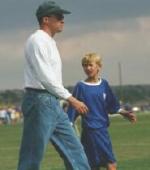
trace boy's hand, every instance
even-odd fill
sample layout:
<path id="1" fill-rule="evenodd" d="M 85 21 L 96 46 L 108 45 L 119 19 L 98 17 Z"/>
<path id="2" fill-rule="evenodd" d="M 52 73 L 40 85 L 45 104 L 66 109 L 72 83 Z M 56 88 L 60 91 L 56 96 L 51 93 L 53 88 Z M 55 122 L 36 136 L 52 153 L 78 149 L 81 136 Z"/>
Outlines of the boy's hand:
<path id="1" fill-rule="evenodd" d="M 121 110 L 119 113 L 124 117 L 126 118 L 133 123 L 135 123 L 137 120 L 135 113 L 131 111 Z"/>

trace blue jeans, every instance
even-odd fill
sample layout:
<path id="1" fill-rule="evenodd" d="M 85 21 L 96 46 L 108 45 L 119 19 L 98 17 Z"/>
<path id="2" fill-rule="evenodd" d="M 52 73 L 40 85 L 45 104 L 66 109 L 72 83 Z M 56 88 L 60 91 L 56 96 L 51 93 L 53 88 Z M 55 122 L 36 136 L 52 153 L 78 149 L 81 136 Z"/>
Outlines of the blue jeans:
<path id="1" fill-rule="evenodd" d="M 18 167 L 18 170 L 39 170 L 41 161 L 43 157 L 47 145 L 50 139 L 53 144 L 57 146 L 62 153 L 67 159 L 70 165 L 70 170 L 90 170 L 87 158 L 85 154 L 82 146 L 73 129 L 70 124 L 68 117 L 59 104 L 59 100 L 54 96 L 47 92 L 39 92 L 31 90 L 26 91 L 22 105 L 22 109 L 24 117 L 24 126 L 20 151 Z"/>

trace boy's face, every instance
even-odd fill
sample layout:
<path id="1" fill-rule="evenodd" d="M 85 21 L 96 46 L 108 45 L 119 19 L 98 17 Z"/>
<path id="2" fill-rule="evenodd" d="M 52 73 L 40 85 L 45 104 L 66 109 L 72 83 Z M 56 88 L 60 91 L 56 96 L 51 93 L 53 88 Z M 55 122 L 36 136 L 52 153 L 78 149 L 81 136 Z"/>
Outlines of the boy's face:
<path id="1" fill-rule="evenodd" d="M 97 77 L 100 71 L 100 67 L 101 68 L 96 62 L 88 62 L 90 63 L 83 64 L 83 69 L 85 73 L 89 78 L 93 78 Z"/>

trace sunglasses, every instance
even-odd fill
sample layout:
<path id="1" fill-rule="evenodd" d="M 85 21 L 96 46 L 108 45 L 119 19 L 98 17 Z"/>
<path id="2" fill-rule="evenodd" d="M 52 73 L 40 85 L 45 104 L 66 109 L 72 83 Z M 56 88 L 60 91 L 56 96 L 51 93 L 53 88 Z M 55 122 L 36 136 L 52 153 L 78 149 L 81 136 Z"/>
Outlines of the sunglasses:
<path id="1" fill-rule="evenodd" d="M 53 16 L 56 17 L 57 20 L 63 20 L 64 19 L 64 15 L 59 13 L 51 15 L 49 17 Z"/>

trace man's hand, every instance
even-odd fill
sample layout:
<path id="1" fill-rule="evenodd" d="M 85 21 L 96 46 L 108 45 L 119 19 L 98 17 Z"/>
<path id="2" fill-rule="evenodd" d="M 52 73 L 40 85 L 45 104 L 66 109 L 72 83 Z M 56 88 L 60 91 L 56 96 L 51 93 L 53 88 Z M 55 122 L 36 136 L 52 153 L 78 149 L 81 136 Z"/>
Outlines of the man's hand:
<path id="1" fill-rule="evenodd" d="M 74 107 L 77 112 L 83 115 L 85 115 L 88 111 L 88 109 L 86 105 L 82 102 L 78 100 L 72 96 L 68 98 L 67 101 Z"/>
<path id="2" fill-rule="evenodd" d="M 133 123 L 135 123 L 137 120 L 135 113 L 131 111 L 128 111 L 121 109 L 122 110 L 118 112 L 122 115 L 122 116 L 126 118 Z"/>

